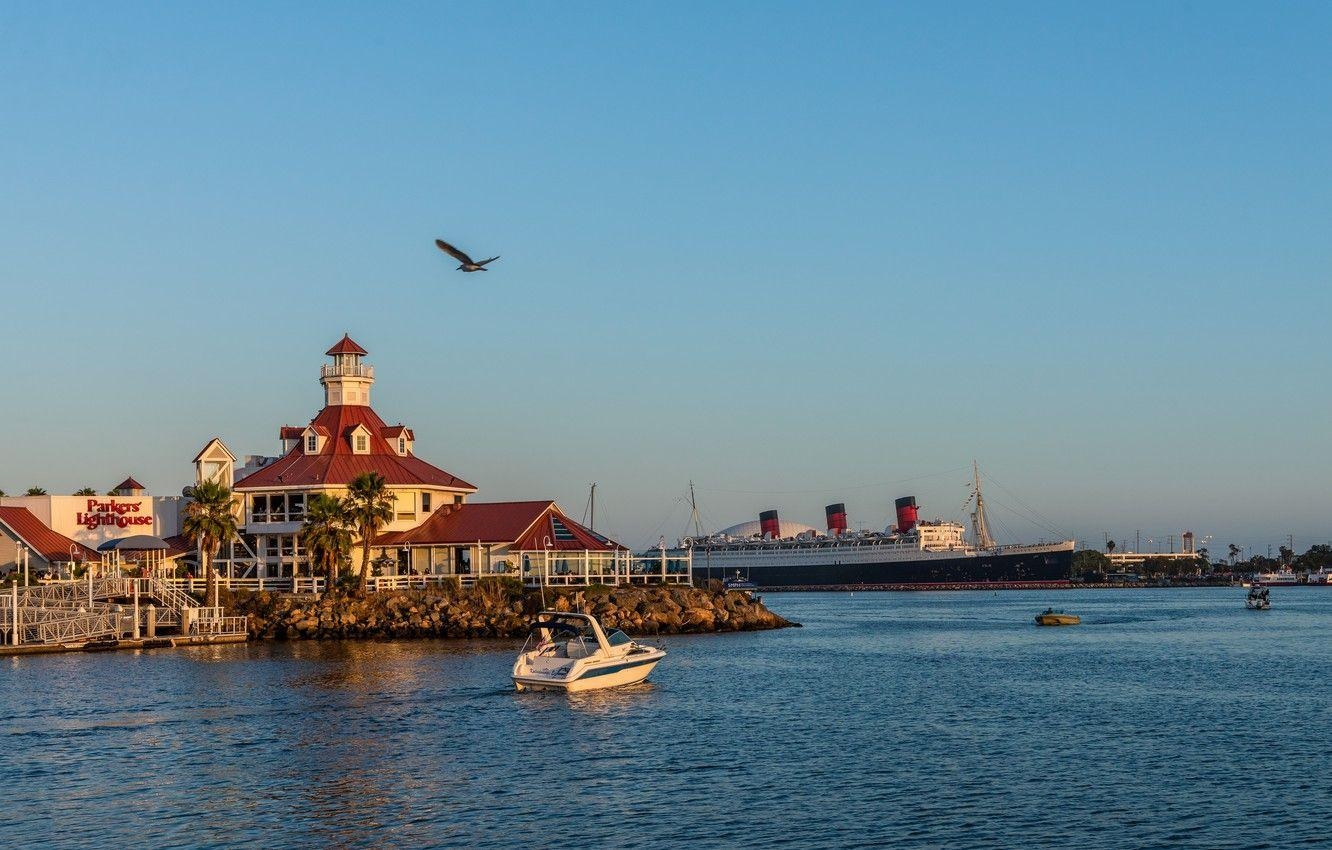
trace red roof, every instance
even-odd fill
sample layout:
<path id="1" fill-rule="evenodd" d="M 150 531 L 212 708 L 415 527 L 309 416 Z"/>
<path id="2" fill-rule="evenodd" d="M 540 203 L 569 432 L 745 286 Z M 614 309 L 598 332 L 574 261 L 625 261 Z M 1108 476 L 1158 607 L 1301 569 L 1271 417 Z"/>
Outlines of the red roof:
<path id="1" fill-rule="evenodd" d="M 280 440 L 298 439 L 303 435 L 305 428 L 300 426 L 284 426 L 280 428 Z"/>
<path id="2" fill-rule="evenodd" d="M 626 548 L 594 533 L 565 516 L 552 500 L 490 503 L 471 503 L 441 508 L 422 524 L 411 530 L 381 534 L 375 541 L 376 546 L 455 545 L 482 543 L 509 545 L 519 550 L 574 550 L 609 551 Z M 557 520 L 561 526 L 574 539 L 558 539 L 551 519 Z"/>
<path id="3" fill-rule="evenodd" d="M 362 472 L 378 472 L 390 486 L 436 486 L 468 491 L 477 490 L 473 485 L 412 455 L 400 456 L 384 437 L 385 424 L 370 407 L 362 405 L 330 405 L 321 410 L 311 424 L 318 433 L 345 435 L 358 426 L 364 426 L 368 432 L 368 454 L 354 454 L 350 440 L 344 436 L 328 440 L 317 455 L 306 455 L 298 445 L 283 456 L 235 483 L 234 488 L 239 490 L 289 486 L 344 486 Z"/>
<path id="4" fill-rule="evenodd" d="M 383 436 L 387 439 L 395 439 L 400 436 L 405 436 L 409 441 L 414 441 L 414 435 L 412 430 L 400 424 L 388 427 L 383 430 Z"/>
<path id="5" fill-rule="evenodd" d="M 86 560 L 98 561 L 100 557 L 96 551 L 53 530 L 47 526 L 26 508 L 20 507 L 0 507 L 0 523 L 48 562 L 69 562 L 71 558 L 71 547 Z"/>
<path id="6" fill-rule="evenodd" d="M 124 481 L 117 485 L 114 489 L 119 490 L 141 490 L 145 489 L 144 486 L 131 477 L 127 477 Z"/>
<path id="7" fill-rule="evenodd" d="M 348 334 L 344 334 L 344 337 L 336 344 L 325 353 L 330 356 L 345 354 L 367 355 L 369 353 L 350 338 Z"/>

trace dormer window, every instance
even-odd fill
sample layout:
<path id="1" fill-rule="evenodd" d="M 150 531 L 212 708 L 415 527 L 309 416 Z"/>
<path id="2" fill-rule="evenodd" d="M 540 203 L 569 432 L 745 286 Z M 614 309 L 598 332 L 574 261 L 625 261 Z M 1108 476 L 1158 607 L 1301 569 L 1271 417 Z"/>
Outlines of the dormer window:
<path id="1" fill-rule="evenodd" d="M 306 437 L 306 454 L 316 454 L 318 451 L 318 437 L 314 434 L 308 434 Z"/>
<path id="2" fill-rule="evenodd" d="M 343 437 L 351 447 L 353 453 L 359 455 L 369 454 L 371 450 L 370 441 L 371 432 L 362 424 L 358 424 L 345 431 Z"/>
<path id="3" fill-rule="evenodd" d="M 406 441 L 405 437 L 400 436 L 398 439 L 398 453 L 401 455 L 405 455 L 407 452 Z"/>

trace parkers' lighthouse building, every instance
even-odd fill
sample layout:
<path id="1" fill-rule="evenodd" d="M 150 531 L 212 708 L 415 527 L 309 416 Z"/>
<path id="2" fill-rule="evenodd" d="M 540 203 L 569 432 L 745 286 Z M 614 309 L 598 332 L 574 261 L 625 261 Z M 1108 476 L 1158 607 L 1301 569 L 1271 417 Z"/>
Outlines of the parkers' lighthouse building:
<path id="1" fill-rule="evenodd" d="M 310 575 L 307 552 L 299 536 L 310 498 L 317 493 L 343 498 L 350 482 L 364 472 L 382 475 L 395 502 L 394 520 L 377 537 L 372 555 L 389 575 L 475 575 L 493 572 L 516 573 L 532 566 L 532 557 L 518 552 L 534 545 L 545 553 L 576 547 L 580 564 L 616 556 L 627 550 L 568 519 L 552 501 L 467 505 L 477 487 L 415 455 L 413 430 L 401 424 L 387 425 L 369 405 L 375 369 L 361 360 L 368 353 L 347 335 L 325 353 L 332 359 L 319 371 L 325 404 L 307 426 L 282 426 L 280 457 L 250 456 L 238 470 L 235 458 L 219 438 L 209 442 L 195 459 L 196 480 L 213 479 L 232 488 L 241 500 L 242 537 L 233 550 L 219 553 L 220 569 L 236 578 L 284 578 Z M 360 567 L 359 543 L 352 553 L 354 570 Z"/>
<path id="2" fill-rule="evenodd" d="M 402 425 L 388 426 L 369 405 L 375 370 L 361 361 L 367 352 L 347 335 L 326 353 L 333 360 L 319 370 L 325 397 L 324 407 L 307 426 L 284 426 L 279 430 L 283 454 L 276 458 L 250 458 L 232 486 L 244 503 L 243 529 L 251 537 L 262 577 L 290 576 L 305 560 L 306 555 L 298 534 L 310 496 L 320 493 L 342 498 L 349 483 L 360 474 L 373 471 L 383 476 L 395 500 L 395 519 L 385 530 L 404 530 L 414 527 L 443 505 L 461 504 L 477 489 L 471 484 L 415 456 L 413 430 Z"/>

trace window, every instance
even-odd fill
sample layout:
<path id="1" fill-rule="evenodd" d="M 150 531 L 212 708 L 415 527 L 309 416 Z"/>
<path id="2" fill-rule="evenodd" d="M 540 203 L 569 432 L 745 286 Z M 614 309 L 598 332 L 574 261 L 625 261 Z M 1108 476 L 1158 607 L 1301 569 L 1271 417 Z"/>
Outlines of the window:
<path id="1" fill-rule="evenodd" d="M 368 453 L 368 446 L 367 437 L 363 434 L 357 434 L 355 437 L 355 451 L 359 453 Z"/>
<path id="2" fill-rule="evenodd" d="M 460 494 L 455 494 L 453 497 L 453 504 L 458 505 L 463 503 L 463 496 Z"/>
<path id="3" fill-rule="evenodd" d="M 258 522 L 267 522 L 268 504 L 267 495 L 254 495 L 252 503 L 252 513 L 253 521 Z"/>
<path id="4" fill-rule="evenodd" d="M 304 519 L 305 513 L 305 494 L 301 493 L 293 493 L 288 496 L 288 519 L 291 521 L 299 521 Z"/>
<path id="5" fill-rule="evenodd" d="M 398 442 L 398 450 L 399 454 L 406 455 L 406 442 L 405 437 L 399 437 Z"/>
<path id="6" fill-rule="evenodd" d="M 431 511 L 431 494 L 424 492 L 421 495 L 421 509 L 423 513 L 427 513 Z"/>
<path id="7" fill-rule="evenodd" d="M 317 453 L 318 449 L 318 437 L 314 434 L 309 434 L 306 439 L 306 453 L 311 454 Z"/>

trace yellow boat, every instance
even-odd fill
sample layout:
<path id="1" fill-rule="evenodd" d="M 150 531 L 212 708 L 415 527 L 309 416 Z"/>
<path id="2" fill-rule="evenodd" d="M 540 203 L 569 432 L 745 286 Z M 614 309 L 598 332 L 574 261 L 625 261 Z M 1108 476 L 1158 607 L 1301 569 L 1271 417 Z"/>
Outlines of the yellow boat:
<path id="1" fill-rule="evenodd" d="M 1061 611 L 1056 611 L 1051 608 L 1035 616 L 1035 624 L 1044 626 L 1079 625 L 1081 621 L 1079 615 L 1068 614 Z"/>

